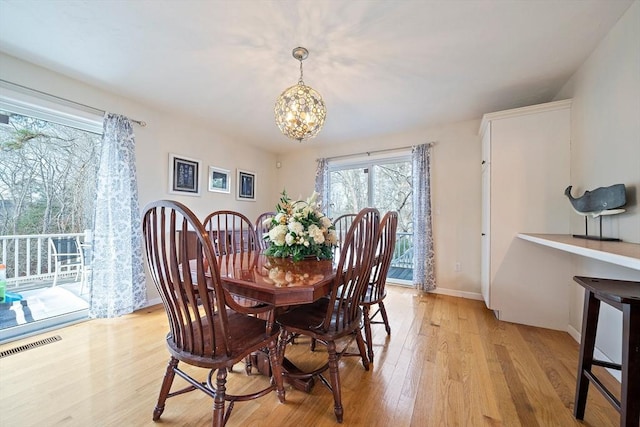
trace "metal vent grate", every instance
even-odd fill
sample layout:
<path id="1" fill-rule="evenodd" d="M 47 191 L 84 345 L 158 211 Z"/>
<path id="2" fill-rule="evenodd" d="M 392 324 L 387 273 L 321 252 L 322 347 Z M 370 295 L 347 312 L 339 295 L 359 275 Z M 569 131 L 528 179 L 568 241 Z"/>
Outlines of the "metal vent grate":
<path id="1" fill-rule="evenodd" d="M 0 352 L 0 358 L 15 354 L 34 348 L 54 342 L 59 341 L 63 338 L 57 335 L 51 337 L 40 340 L 27 344 L 7 350 Z"/>

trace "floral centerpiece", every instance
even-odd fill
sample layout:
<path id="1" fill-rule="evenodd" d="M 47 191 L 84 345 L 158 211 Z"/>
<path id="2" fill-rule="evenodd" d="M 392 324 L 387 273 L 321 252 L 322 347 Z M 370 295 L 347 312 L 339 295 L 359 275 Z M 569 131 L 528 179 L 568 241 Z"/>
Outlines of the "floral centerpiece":
<path id="1" fill-rule="evenodd" d="M 319 259 L 331 259 L 333 255 L 333 248 L 337 243 L 337 235 L 331 220 L 321 212 L 317 199 L 318 195 L 315 191 L 306 201 L 292 201 L 284 191 L 276 208 L 276 214 L 273 218 L 266 220 L 264 225 L 269 227 L 269 232 L 264 234 L 263 238 L 272 244 L 265 250 L 265 255 L 284 258 L 291 257 L 295 262 L 307 257 L 315 257 Z"/>

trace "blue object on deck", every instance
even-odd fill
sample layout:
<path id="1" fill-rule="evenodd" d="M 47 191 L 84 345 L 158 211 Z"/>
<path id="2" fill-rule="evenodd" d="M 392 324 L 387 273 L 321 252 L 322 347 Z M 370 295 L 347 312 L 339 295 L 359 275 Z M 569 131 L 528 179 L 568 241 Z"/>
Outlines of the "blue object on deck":
<path id="1" fill-rule="evenodd" d="M 12 303 L 16 301 L 20 301 L 24 299 L 23 298 L 22 295 L 14 293 L 8 292 L 6 292 L 5 295 L 5 300 L 2 302 L 8 303 Z"/>

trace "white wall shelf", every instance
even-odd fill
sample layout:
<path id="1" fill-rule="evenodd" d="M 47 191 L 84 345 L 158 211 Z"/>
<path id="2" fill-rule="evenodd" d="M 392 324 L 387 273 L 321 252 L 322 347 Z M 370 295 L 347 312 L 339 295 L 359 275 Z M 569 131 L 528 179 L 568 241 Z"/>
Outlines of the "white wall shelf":
<path id="1" fill-rule="evenodd" d="M 567 252 L 610 263 L 640 271 L 640 244 L 624 242 L 616 242 L 600 241 L 578 238 L 569 235 L 557 234 L 537 234 L 519 233 L 517 237 L 528 241 Z"/>

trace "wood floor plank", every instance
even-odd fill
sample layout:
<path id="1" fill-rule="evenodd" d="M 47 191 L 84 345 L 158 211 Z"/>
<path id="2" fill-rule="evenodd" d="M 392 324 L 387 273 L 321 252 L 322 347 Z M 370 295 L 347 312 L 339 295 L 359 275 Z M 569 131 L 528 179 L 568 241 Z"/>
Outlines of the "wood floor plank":
<path id="1" fill-rule="evenodd" d="M 494 345 L 501 367 L 504 376 L 510 392 L 511 400 L 515 405 L 520 425 L 533 427 L 540 426 L 533 412 L 533 408 L 527 394 L 523 383 L 518 373 L 515 365 L 507 348 L 502 345 Z"/>
<path id="2" fill-rule="evenodd" d="M 496 399 L 492 389 L 486 387 L 483 393 L 477 393 L 473 390 L 483 389 L 483 385 L 491 383 L 491 379 L 484 349 L 482 343 L 482 339 L 479 334 L 465 334 L 463 337 L 463 348 L 465 348 L 465 375 L 464 384 L 465 400 L 468 404 L 469 408 L 470 417 L 468 425 L 500 425 L 497 422 L 500 418 L 498 407 L 495 403 Z"/>
<path id="3" fill-rule="evenodd" d="M 389 286 L 385 304 L 391 320 L 392 335 L 388 337 L 382 325 L 373 325 L 375 359 L 370 371 L 365 371 L 358 357 L 343 358 L 340 363 L 345 426 L 452 426 L 559 427 L 572 426 L 611 427 L 619 424 L 618 414 L 594 388 L 590 389 L 584 423 L 576 422 L 572 416 L 578 345 L 567 333 L 500 322 L 481 302 L 437 294 L 422 294 L 412 289 Z M 202 393 L 194 392 L 169 399 L 159 425 L 150 420 L 169 356 L 163 342 L 168 328 L 164 311 L 159 305 L 115 320 L 94 320 L 0 346 L 1 351 L 53 335 L 60 335 L 62 340 L 0 359 L 0 425 L 27 427 L 34 426 L 205 426 L 211 424 L 212 400 Z M 287 387 L 287 402 L 281 405 L 274 393 L 252 402 L 236 402 L 228 426 L 336 426 L 332 393 L 318 382 L 309 394 Z M 301 339 L 286 350 L 299 365 L 311 369 L 327 357 L 322 348 L 310 354 L 307 340 Z M 268 380 L 258 374 L 247 376 L 240 363 L 228 377 L 228 388 L 238 392 L 263 387 Z M 604 380 L 615 388 L 617 382 L 604 372 Z M 184 367 L 204 378 L 206 371 Z"/>

